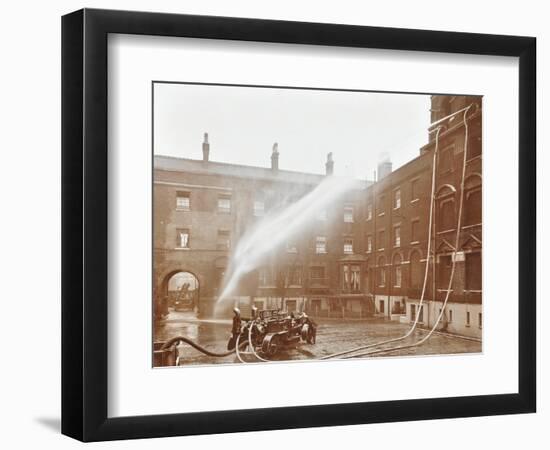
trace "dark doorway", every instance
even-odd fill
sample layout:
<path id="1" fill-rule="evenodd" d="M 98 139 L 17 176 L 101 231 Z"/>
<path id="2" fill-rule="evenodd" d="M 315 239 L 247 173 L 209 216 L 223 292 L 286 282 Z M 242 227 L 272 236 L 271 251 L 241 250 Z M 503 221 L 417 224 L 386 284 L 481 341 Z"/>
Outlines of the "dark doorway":
<path id="1" fill-rule="evenodd" d="M 193 273 L 185 271 L 181 271 L 170 274 L 165 281 L 165 301 L 167 306 L 168 312 L 185 312 L 197 315 L 199 311 L 199 282 L 197 278 Z"/>

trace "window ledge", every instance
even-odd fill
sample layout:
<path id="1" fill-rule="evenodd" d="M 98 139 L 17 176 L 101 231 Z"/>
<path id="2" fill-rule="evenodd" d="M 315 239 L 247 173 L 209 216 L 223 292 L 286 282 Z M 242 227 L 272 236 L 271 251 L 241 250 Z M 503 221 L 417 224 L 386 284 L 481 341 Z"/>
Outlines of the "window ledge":
<path id="1" fill-rule="evenodd" d="M 414 199 L 410 201 L 411 204 L 418 203 L 420 199 L 418 198 Z"/>
<path id="2" fill-rule="evenodd" d="M 478 224 L 474 224 L 462 226 L 462 229 L 468 229 L 476 227 L 482 226 L 482 223 L 476 223 Z"/>
<path id="3" fill-rule="evenodd" d="M 176 250 L 181 250 L 185 251 L 188 250 L 186 251 L 190 250 L 190 247 L 177 247 L 173 249 Z"/>
<path id="4" fill-rule="evenodd" d="M 415 245 L 421 243 L 418 241 L 411 241 L 410 243 L 411 245 Z"/>
<path id="5" fill-rule="evenodd" d="M 382 217 L 385 216 L 385 212 L 381 212 L 383 213 L 379 213 L 378 216 L 378 217 Z"/>
<path id="6" fill-rule="evenodd" d="M 188 212 L 192 210 L 189 208 L 176 208 L 176 211 L 183 212 Z"/>

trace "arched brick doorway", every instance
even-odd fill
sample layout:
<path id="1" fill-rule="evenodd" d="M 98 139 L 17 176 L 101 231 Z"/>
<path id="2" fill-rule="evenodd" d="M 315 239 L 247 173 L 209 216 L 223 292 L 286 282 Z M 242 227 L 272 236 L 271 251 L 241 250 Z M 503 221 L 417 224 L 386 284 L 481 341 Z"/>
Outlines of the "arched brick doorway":
<path id="1" fill-rule="evenodd" d="M 169 272 L 163 276 L 159 285 L 156 297 L 156 317 L 163 317 L 172 312 L 187 312 L 194 315 L 198 315 L 200 304 L 200 281 L 196 274 L 191 271 L 183 269 L 178 269 Z"/>

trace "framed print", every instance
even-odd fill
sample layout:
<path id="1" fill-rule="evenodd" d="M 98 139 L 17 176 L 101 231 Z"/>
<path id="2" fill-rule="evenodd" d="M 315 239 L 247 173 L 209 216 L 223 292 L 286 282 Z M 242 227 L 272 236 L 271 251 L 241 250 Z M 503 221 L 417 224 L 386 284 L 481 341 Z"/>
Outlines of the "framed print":
<path id="1" fill-rule="evenodd" d="M 232 18 L 84 9 L 62 17 L 62 162 L 63 166 L 62 433 L 84 441 L 153 437 L 535 412 L 535 129 L 535 38 Z"/>

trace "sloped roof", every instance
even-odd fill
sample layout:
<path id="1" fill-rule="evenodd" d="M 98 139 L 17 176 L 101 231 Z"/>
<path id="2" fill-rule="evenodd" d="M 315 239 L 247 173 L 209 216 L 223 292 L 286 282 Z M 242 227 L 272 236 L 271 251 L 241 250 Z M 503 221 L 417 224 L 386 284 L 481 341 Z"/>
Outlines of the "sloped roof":
<path id="1" fill-rule="evenodd" d="M 279 170 L 274 170 L 270 168 L 261 167 L 211 161 L 205 162 L 200 160 L 159 155 L 154 155 L 154 170 L 160 170 L 201 174 L 229 176 L 242 178 L 266 180 L 317 185 L 324 179 L 326 175 L 277 169 Z M 365 180 L 357 180 L 357 188 L 359 189 L 367 187 L 369 183 Z"/>

